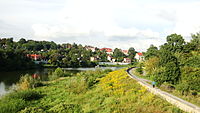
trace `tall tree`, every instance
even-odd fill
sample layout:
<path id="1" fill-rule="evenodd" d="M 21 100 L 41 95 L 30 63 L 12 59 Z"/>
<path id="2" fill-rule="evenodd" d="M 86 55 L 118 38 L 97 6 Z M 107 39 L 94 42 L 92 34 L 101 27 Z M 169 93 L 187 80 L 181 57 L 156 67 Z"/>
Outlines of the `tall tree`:
<path id="1" fill-rule="evenodd" d="M 126 56 L 125 55 L 122 51 L 121 49 L 115 48 L 113 53 L 113 57 L 117 60 L 116 61 L 120 62 L 124 60 L 122 59 Z"/>
<path id="2" fill-rule="evenodd" d="M 200 51 L 200 31 L 199 33 L 193 34 L 192 33 L 192 37 L 191 44 L 194 45 L 194 50 L 196 50 Z"/>
<path id="3" fill-rule="evenodd" d="M 182 36 L 180 35 L 174 34 L 170 34 L 172 35 L 167 36 L 167 43 L 169 46 L 169 50 L 173 52 L 182 52 L 183 50 L 183 49 L 185 42 Z"/>
<path id="4" fill-rule="evenodd" d="M 146 54 L 145 52 L 145 59 L 147 60 L 152 57 L 157 57 L 158 55 L 158 48 L 155 46 L 154 45 L 150 45 L 149 49 L 148 47 Z"/>
<path id="5" fill-rule="evenodd" d="M 130 47 L 128 51 L 128 56 L 133 62 L 134 60 L 134 58 L 136 54 L 137 53 L 133 47 Z"/>

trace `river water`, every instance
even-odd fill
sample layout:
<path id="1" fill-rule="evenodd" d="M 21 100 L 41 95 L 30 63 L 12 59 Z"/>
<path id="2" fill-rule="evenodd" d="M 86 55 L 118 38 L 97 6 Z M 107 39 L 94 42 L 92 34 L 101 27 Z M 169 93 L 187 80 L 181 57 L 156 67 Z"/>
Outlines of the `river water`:
<path id="1" fill-rule="evenodd" d="M 36 74 L 43 80 L 47 80 L 48 75 L 53 72 L 54 72 L 55 69 L 53 68 L 43 68 L 45 69 L 30 70 L 22 71 L 18 71 L 4 72 L 0 72 L 0 96 L 5 94 L 9 92 L 9 90 L 12 86 L 16 86 L 14 85 L 19 81 L 20 77 L 26 74 L 27 74 L 31 75 Z M 73 73 L 75 74 L 81 71 L 94 70 L 97 68 L 63 68 L 66 72 Z M 120 67 L 99 67 L 102 69 L 110 69 L 114 70 L 122 68 Z"/>

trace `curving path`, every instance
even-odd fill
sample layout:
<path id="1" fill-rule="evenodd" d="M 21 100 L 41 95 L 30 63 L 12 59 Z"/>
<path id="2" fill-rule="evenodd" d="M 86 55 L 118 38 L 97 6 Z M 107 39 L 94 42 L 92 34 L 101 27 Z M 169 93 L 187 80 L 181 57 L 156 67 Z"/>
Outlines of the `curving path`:
<path id="1" fill-rule="evenodd" d="M 172 104 L 178 107 L 184 111 L 191 113 L 200 113 L 200 107 L 199 107 L 184 100 L 168 93 L 157 88 L 153 88 L 152 85 L 151 85 L 146 82 L 150 80 L 148 80 L 139 78 L 132 73 L 133 68 L 129 68 L 127 71 L 128 75 L 132 78 L 138 81 L 139 84 L 147 88 L 147 90 L 156 95 L 157 95 L 166 100 Z"/>

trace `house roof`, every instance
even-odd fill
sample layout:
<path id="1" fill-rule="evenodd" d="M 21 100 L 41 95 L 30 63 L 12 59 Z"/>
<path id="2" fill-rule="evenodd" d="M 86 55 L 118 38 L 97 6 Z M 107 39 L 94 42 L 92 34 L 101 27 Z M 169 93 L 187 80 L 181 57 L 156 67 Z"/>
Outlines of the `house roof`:
<path id="1" fill-rule="evenodd" d="M 127 60 L 132 60 L 129 58 L 123 58 Z"/>
<path id="2" fill-rule="evenodd" d="M 143 53 L 139 53 L 141 52 L 137 53 L 139 56 L 143 56 Z"/>
<path id="3" fill-rule="evenodd" d="M 123 53 L 128 53 L 128 50 L 122 50 Z"/>
<path id="4" fill-rule="evenodd" d="M 41 55 L 33 54 L 27 54 L 27 57 L 41 57 Z"/>
<path id="5" fill-rule="evenodd" d="M 104 48 L 100 49 L 101 51 L 105 50 L 107 52 L 112 52 L 112 49 L 110 48 Z"/>

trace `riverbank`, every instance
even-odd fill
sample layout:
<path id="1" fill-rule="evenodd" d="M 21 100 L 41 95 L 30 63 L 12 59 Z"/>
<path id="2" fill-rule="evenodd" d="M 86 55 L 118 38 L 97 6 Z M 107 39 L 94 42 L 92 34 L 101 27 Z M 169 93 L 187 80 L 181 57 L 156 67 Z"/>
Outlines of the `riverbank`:
<path id="1" fill-rule="evenodd" d="M 167 102 L 156 96 L 150 93 L 144 88 L 140 86 L 137 82 L 129 77 L 124 69 L 120 69 L 112 72 L 109 72 L 112 70 L 106 70 L 86 71 L 78 73 L 73 76 L 63 77 L 53 81 L 44 82 L 42 86 L 33 89 L 23 90 L 16 92 L 10 94 L 4 97 L 0 101 L 0 112 L 17 112 L 21 113 L 30 112 L 30 111 L 39 113 L 50 112 L 91 112 L 108 113 L 112 112 L 135 113 L 141 112 L 140 113 L 154 112 L 161 113 L 178 113 L 183 112 Z"/>

